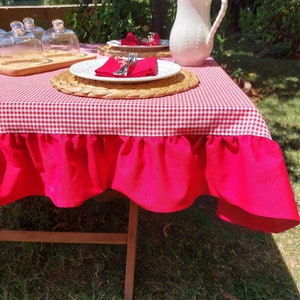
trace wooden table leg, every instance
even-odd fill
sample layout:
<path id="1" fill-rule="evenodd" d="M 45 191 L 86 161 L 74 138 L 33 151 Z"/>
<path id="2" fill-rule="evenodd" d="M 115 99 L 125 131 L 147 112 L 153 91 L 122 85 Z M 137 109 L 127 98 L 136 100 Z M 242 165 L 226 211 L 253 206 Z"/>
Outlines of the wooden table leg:
<path id="1" fill-rule="evenodd" d="M 133 295 L 134 281 L 136 252 L 137 236 L 138 214 L 138 205 L 131 201 L 130 201 L 128 225 L 128 229 L 127 233 L 102 233 L 98 232 L 94 233 L 86 232 L 62 232 L 40 231 L 5 230 L 0 230 L 0 241 L 36 242 L 57 243 L 68 243 L 91 244 L 122 244 L 127 245 L 125 280 L 124 299 L 127 300 L 133 300 Z"/>
<path id="2" fill-rule="evenodd" d="M 127 251 L 126 263 L 125 284 L 125 292 L 124 290 L 125 295 L 124 300 L 132 300 L 133 298 L 134 281 L 135 271 L 136 251 L 137 237 L 138 215 L 138 205 L 131 201 L 130 202 L 129 215 L 128 228 Z"/>

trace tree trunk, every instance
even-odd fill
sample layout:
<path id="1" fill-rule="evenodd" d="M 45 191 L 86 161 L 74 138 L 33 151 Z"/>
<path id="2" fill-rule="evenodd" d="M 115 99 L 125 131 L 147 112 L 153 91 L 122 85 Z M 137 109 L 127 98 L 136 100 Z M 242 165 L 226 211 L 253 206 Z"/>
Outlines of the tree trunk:
<path id="1" fill-rule="evenodd" d="M 165 30 L 165 22 L 167 15 L 166 4 L 166 0 L 151 0 L 150 3 L 151 3 L 152 13 L 152 24 L 151 28 L 152 32 L 157 32 L 160 36 L 162 38 L 166 38 L 165 35 L 166 35 Z"/>

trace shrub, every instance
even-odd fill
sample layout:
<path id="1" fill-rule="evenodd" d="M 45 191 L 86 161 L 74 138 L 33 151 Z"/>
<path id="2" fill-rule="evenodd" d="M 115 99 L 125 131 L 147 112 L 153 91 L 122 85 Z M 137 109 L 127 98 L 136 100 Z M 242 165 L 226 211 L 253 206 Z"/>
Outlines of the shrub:
<path id="1" fill-rule="evenodd" d="M 87 4 L 80 4 L 73 12 L 68 20 L 68 24 L 70 24 L 81 42 L 98 43 L 104 43 L 108 40 L 120 38 L 130 31 L 134 32 L 136 34 L 140 34 L 143 30 L 143 25 L 149 25 L 149 19 L 151 16 L 149 5 L 145 1 L 137 0 L 121 0 L 123 1 L 115 0 L 106 0 L 103 4 L 99 4 L 96 2 L 94 6 L 90 6 Z"/>
<path id="2" fill-rule="evenodd" d="M 240 16 L 239 23 L 242 30 L 244 40 L 252 45 L 254 51 L 259 52 L 260 55 L 265 56 L 288 58 L 292 57 L 296 54 L 300 44 L 300 0 L 261 0 L 259 5 L 255 11 L 245 9 L 240 12 Z"/>

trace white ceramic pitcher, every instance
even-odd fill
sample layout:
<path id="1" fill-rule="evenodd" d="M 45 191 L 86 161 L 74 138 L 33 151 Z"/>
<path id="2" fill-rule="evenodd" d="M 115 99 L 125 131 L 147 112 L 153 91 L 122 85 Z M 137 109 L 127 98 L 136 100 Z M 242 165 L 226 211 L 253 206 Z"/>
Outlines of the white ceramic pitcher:
<path id="1" fill-rule="evenodd" d="M 213 49 L 214 39 L 215 34 L 225 15 L 228 5 L 227 0 L 221 0 L 221 8 L 214 23 L 211 27 L 210 15 L 211 3 L 212 0 L 177 0 L 177 10 L 175 20 L 170 35 L 169 44 L 171 53 L 175 61 L 182 66 L 200 66 L 211 53 Z"/>

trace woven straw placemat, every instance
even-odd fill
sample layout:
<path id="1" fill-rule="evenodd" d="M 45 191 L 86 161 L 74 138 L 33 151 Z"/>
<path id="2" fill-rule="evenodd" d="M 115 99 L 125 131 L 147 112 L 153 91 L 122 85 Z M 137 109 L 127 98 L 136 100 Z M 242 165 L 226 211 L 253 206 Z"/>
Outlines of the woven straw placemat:
<path id="1" fill-rule="evenodd" d="M 117 99 L 142 99 L 154 97 L 160 97 L 169 95 L 189 90 L 199 85 L 199 79 L 195 74 L 189 71 L 182 69 L 181 72 L 171 77 L 163 79 L 141 83 L 122 84 L 113 82 L 105 82 L 81 78 L 74 75 L 68 71 L 64 71 L 58 74 L 51 79 L 51 84 L 58 90 L 67 94 L 94 98 Z"/>
<path id="2" fill-rule="evenodd" d="M 98 52 L 99 54 L 105 56 L 128 56 L 128 49 L 127 51 L 123 51 L 118 48 L 108 45 L 101 45 L 100 47 L 99 45 Z M 144 51 L 138 51 L 138 57 L 142 58 L 151 57 L 163 58 L 170 57 L 172 56 L 170 51 L 169 48 L 165 48 L 158 51 L 148 51 L 142 50 Z"/>

